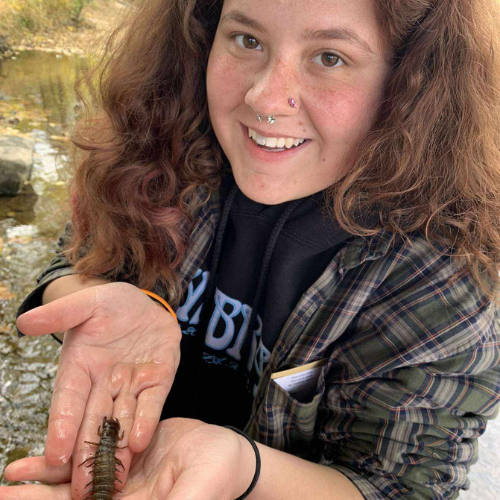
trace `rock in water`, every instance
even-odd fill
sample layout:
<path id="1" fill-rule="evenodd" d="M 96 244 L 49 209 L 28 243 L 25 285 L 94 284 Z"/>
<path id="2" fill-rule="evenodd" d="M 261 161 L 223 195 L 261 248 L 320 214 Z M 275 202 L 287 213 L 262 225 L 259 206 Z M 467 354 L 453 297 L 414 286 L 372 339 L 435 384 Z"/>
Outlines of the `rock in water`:
<path id="1" fill-rule="evenodd" d="M 31 173 L 33 162 L 34 138 L 26 137 L 0 135 L 0 195 L 5 196 L 13 196 L 17 194 L 24 182 L 29 180 Z"/>
<path id="2" fill-rule="evenodd" d="M 10 47 L 6 40 L 4 36 L 0 34 L 0 54 L 3 54 L 9 50 L 10 50 Z"/>

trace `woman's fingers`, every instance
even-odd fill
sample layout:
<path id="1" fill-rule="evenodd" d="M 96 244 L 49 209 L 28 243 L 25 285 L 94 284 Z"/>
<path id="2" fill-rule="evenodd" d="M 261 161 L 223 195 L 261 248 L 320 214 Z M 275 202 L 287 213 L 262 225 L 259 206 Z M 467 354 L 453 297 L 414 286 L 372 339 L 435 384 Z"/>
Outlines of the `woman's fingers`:
<path id="1" fill-rule="evenodd" d="M 45 457 L 31 457 L 16 461 L 10 464 L 5 468 L 4 475 L 5 479 L 12 482 L 25 481 L 40 481 L 44 483 L 51 484 L 69 483 L 71 479 L 71 463 L 68 463 L 61 467 L 53 467 L 47 464 Z"/>
<path id="2" fill-rule="evenodd" d="M 84 414 L 91 387 L 91 381 L 87 373 L 80 366 L 63 361 L 65 356 L 61 356 L 61 363 L 56 377 L 49 417 L 48 430 L 45 449 L 45 456 L 49 465 L 58 466 L 68 462 L 73 450 L 75 442 Z"/>
<path id="3" fill-rule="evenodd" d="M 0 500 L 71 500 L 70 485 L 68 484 L 56 485 L 58 486 L 36 485 L 6 486 L 0 486 Z"/>
<path id="4" fill-rule="evenodd" d="M 17 319 L 17 326 L 22 333 L 32 336 L 38 336 L 58 332 L 64 332 L 83 323 L 93 316 L 95 312 L 96 300 L 96 287 L 91 287 L 76 292 L 53 301 L 47 304 L 31 310 L 21 315 Z"/>
<path id="5" fill-rule="evenodd" d="M 92 458 L 95 454 L 97 450 L 97 445 L 91 443 L 99 443 L 101 437 L 99 434 L 99 426 L 102 429 L 103 420 L 104 416 L 110 418 L 113 410 L 113 400 L 107 388 L 100 386 L 94 386 L 89 397 L 88 402 L 74 448 L 73 461 L 72 491 L 74 498 L 83 498 L 87 490 L 86 485 L 92 478 Z"/>
<path id="6" fill-rule="evenodd" d="M 131 448 L 135 453 L 139 453 L 145 450 L 150 442 L 160 419 L 161 413 L 167 397 L 172 385 L 175 373 L 174 368 L 166 364 L 159 365 L 151 362 L 147 367 L 142 369 L 140 376 L 136 376 L 133 383 L 132 389 L 137 395 L 137 404 L 134 423 L 129 440 L 129 444 Z"/>
<path id="7" fill-rule="evenodd" d="M 92 486 L 87 484 L 93 480 L 94 458 L 99 449 L 94 443 L 100 442 L 104 428 L 103 418 L 116 418 L 115 405 L 109 387 L 96 385 L 92 390 L 79 434 L 78 434 L 73 461 L 72 496 L 75 499 L 85 498 Z M 122 466 L 118 465 L 116 476 L 122 483 L 116 483 L 119 490 L 121 485 L 125 484 L 132 457 L 131 451 L 127 448 L 121 450 L 117 448 L 114 454 L 121 462 Z M 123 440 L 117 439 L 115 445 L 120 448 L 127 446 L 127 440 L 130 430 L 131 421 L 127 422 L 120 419 L 120 427 L 119 438 L 124 433 Z"/>
<path id="8" fill-rule="evenodd" d="M 123 446 L 127 444 L 133 423 L 137 405 L 137 400 L 135 395 L 131 388 L 131 382 L 136 366 L 129 363 L 120 363 L 113 368 L 110 380 L 110 390 L 114 398 L 113 407 L 113 418 L 119 419 L 121 429 L 124 433 L 125 438 Z"/>
<path id="9" fill-rule="evenodd" d="M 165 388 L 155 387 L 144 391 L 139 395 L 136 416 L 129 440 L 129 445 L 134 453 L 140 453 L 146 449 L 150 442 L 160 419 L 161 413 L 166 396 Z"/>
<path id="10" fill-rule="evenodd" d="M 38 481 L 49 484 L 53 484 L 56 486 L 39 485 L 4 486 L 0 487 L 0 500 L 71 500 L 70 487 L 69 482 L 71 478 L 71 461 L 61 467 L 53 467 L 48 465 L 44 457 L 30 457 L 12 463 L 8 465 L 4 472 L 4 477 L 9 481 Z"/>

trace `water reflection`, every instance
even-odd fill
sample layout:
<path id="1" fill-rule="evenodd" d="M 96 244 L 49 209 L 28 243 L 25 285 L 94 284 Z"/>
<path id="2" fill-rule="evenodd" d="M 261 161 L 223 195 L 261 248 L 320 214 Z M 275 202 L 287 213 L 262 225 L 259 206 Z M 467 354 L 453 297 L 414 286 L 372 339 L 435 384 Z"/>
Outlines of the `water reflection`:
<path id="1" fill-rule="evenodd" d="M 34 206 L 37 200 L 37 196 L 31 184 L 26 184 L 18 195 L 14 197 L 0 197 L 0 219 L 4 219 L 10 217 L 20 224 L 27 224 L 33 222 L 35 218 Z"/>
<path id="2" fill-rule="evenodd" d="M 0 90 L 4 96 L 14 97 L 23 104 L 28 115 L 19 117 L 19 123 L 10 123 L 16 128 L 26 130 L 30 128 L 29 111 L 39 109 L 46 112 L 38 116 L 39 120 L 35 120 L 31 127 L 35 126 L 36 122 L 52 124 L 52 128 L 61 128 L 66 130 L 74 122 L 75 114 L 75 107 L 74 82 L 81 77 L 87 66 L 85 59 L 75 56 L 71 57 L 42 52 L 31 51 L 20 54 L 15 60 L 10 59 L 0 62 Z"/>

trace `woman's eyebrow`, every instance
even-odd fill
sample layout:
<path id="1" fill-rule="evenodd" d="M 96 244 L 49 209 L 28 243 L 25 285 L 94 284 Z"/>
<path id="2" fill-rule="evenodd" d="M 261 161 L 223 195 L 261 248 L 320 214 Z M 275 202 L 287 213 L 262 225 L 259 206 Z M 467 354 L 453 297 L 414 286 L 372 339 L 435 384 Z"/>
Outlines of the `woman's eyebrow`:
<path id="1" fill-rule="evenodd" d="M 229 12 L 222 18 L 220 22 L 221 24 L 228 21 L 232 21 L 244 25 L 253 30 L 263 32 L 261 33 L 269 34 L 267 30 L 257 21 L 247 16 L 241 12 L 236 10 L 234 10 Z"/>
<path id="2" fill-rule="evenodd" d="M 307 30 L 303 33 L 302 38 L 304 40 L 343 40 L 355 45 L 356 45 L 365 52 L 372 54 L 375 54 L 368 43 L 364 40 L 354 31 L 346 27 L 336 27 L 336 28 L 317 30 Z M 249 17 L 240 11 L 234 10 L 224 15 L 220 22 L 222 23 L 232 21 L 245 26 L 255 31 L 258 31 L 265 34 L 269 34 L 269 33 L 260 22 Z"/>
<path id="3" fill-rule="evenodd" d="M 365 52 L 375 54 L 369 45 L 369 44 L 354 31 L 346 27 L 338 27 L 334 28 L 321 30 L 308 30 L 303 34 L 302 38 L 306 40 L 343 40 L 356 45 Z"/>

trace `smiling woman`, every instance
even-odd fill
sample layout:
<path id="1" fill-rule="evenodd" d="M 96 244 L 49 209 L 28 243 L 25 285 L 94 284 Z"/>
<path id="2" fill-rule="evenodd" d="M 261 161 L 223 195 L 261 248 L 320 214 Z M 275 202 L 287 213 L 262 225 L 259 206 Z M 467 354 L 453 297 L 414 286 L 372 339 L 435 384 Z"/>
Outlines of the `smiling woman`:
<path id="1" fill-rule="evenodd" d="M 308 3 L 306 12 L 300 2 L 289 2 L 285 8 L 278 2 L 255 3 L 246 7 L 246 13 L 236 10 L 242 2 L 226 0 L 209 59 L 207 74 L 207 93 L 211 122 L 220 144 L 229 162 L 237 184 L 246 196 L 261 203 L 275 204 L 307 196 L 329 187 L 346 172 L 350 164 L 349 153 L 371 127 L 381 102 L 390 65 L 371 0 L 357 0 L 350 2 L 317 1 Z M 247 130 L 257 125 L 257 115 L 274 117 L 275 123 L 259 124 L 258 133 L 266 137 L 284 137 L 307 138 L 308 142 L 292 151 L 271 152 L 258 148 L 242 134 L 240 124 Z M 251 34 L 241 35 L 242 28 L 254 30 Z M 296 108 L 287 104 L 290 97 L 298 104 Z M 245 41 L 252 41 L 249 47 Z"/>
<path id="2" fill-rule="evenodd" d="M 500 187 L 499 18 L 489 0 L 251 0 L 143 0 L 124 31 L 112 37 L 99 79 L 100 112 L 81 123 L 73 139 L 77 147 L 72 203 L 73 217 L 59 243 L 58 254 L 19 309 L 18 328 L 28 336 L 65 331 L 49 422 L 45 457 L 16 462 L 4 472 L 8 480 L 39 480 L 52 484 L 0 488 L 0 499 L 81 499 L 90 474 L 77 466 L 89 456 L 85 446 L 104 417 L 119 419 L 124 432 L 122 499 L 139 500 L 327 499 L 336 500 L 453 500 L 468 486 L 467 471 L 476 458 L 477 440 L 500 403 L 499 277 L 500 251 Z M 150 299 L 151 293 L 173 305 L 176 317 Z"/>

